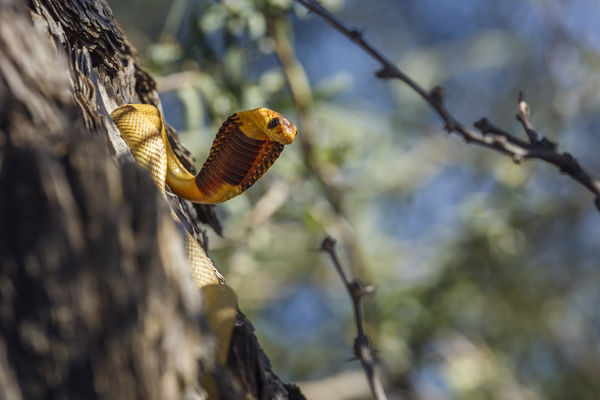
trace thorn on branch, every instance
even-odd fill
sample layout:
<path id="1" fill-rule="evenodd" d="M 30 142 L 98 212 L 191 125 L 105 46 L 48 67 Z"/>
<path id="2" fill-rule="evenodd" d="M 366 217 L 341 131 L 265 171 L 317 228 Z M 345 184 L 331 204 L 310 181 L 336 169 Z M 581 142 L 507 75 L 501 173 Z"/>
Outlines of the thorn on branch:
<path id="1" fill-rule="evenodd" d="M 488 119 L 484 117 L 479 120 L 474 122 L 473 125 L 476 129 L 480 130 L 483 135 L 488 134 L 490 131 L 491 124 L 489 123 Z"/>
<path id="2" fill-rule="evenodd" d="M 354 341 L 354 352 L 357 357 L 360 358 L 360 348 L 363 346 L 370 348 L 370 344 L 367 335 L 362 335 L 364 336 L 357 336 Z"/>
<path id="3" fill-rule="evenodd" d="M 525 101 L 523 92 L 519 92 L 518 101 L 518 112 L 516 116 L 517 120 L 521 123 L 528 137 L 531 144 L 537 144 L 539 141 L 538 134 L 534 129 L 529 119 L 531 111 L 529 105 Z"/>
<path id="4" fill-rule="evenodd" d="M 348 287 L 352 297 L 356 301 L 361 299 L 365 296 L 374 293 L 376 290 L 376 286 L 374 285 L 363 286 L 361 282 L 356 279 L 354 279 L 349 282 Z"/>
<path id="5" fill-rule="evenodd" d="M 376 70 L 375 76 L 380 79 L 388 79 L 393 78 L 395 77 L 394 72 L 390 67 L 389 65 L 385 65 L 384 67 L 377 71 Z"/>
<path id="6" fill-rule="evenodd" d="M 353 40 L 358 40 L 362 39 L 363 33 L 364 32 L 358 29 L 354 28 L 349 31 L 350 38 Z"/>
<path id="7" fill-rule="evenodd" d="M 376 286 L 374 285 L 367 285 L 369 286 L 365 286 L 361 289 L 363 290 L 363 295 L 369 295 L 375 292 L 376 290 Z"/>
<path id="8" fill-rule="evenodd" d="M 524 101 L 524 96 L 523 91 L 519 92 L 518 101 L 518 107 L 519 113 L 523 115 L 523 117 L 528 119 L 530 115 L 530 108 L 528 104 Z"/>
<path id="9" fill-rule="evenodd" d="M 424 97 L 438 112 L 438 113 L 442 118 L 444 122 L 444 127 L 445 131 L 449 134 L 456 131 L 461 131 L 460 125 L 448 111 L 445 107 L 444 102 L 444 92 L 442 87 L 438 85 L 431 89 Z M 465 139 L 469 141 L 468 135 L 464 135 Z"/>
<path id="10" fill-rule="evenodd" d="M 325 237 L 321 244 L 320 249 L 322 251 L 330 253 L 335 251 L 335 248 L 336 240 L 331 237 L 327 236 L 328 237 Z"/>
<path id="11" fill-rule="evenodd" d="M 559 167 L 560 171 L 563 173 L 569 173 L 580 167 L 579 166 L 577 161 L 570 153 L 566 152 L 561 154 L 564 161 Z"/>
<path id="12" fill-rule="evenodd" d="M 552 151 L 556 151 L 558 147 L 558 143 L 555 142 L 548 139 L 544 137 L 538 143 L 540 147 L 541 148 L 545 150 Z"/>
<path id="13" fill-rule="evenodd" d="M 358 280 L 353 280 L 349 283 L 348 288 L 351 294 L 351 297 L 356 300 L 361 299 L 364 295 L 365 293 L 362 287 L 362 286 Z"/>
<path id="14" fill-rule="evenodd" d="M 372 359 L 372 349 L 369 341 L 367 335 L 360 335 L 355 338 L 353 348 L 353 352 L 356 358 L 360 360 L 366 356 Z"/>
<path id="15" fill-rule="evenodd" d="M 444 100 L 444 94 L 443 89 L 442 87 L 438 85 L 431 89 L 430 94 L 432 100 L 439 104 L 442 104 Z"/>

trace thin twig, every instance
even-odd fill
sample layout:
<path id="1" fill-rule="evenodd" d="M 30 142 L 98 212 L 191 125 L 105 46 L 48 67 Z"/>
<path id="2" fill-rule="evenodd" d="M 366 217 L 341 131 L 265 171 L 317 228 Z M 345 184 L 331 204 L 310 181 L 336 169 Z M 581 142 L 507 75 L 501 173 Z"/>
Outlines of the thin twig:
<path id="1" fill-rule="evenodd" d="M 383 79 L 398 79 L 405 83 L 423 98 L 438 114 L 445 124 L 446 131 L 457 133 L 463 137 L 466 142 L 493 149 L 511 157 L 516 162 L 526 159 L 539 159 L 558 167 L 561 172 L 569 176 L 586 188 L 595 196 L 595 204 L 600 212 L 600 182 L 587 172 L 571 154 L 566 152 L 561 153 L 557 152 L 557 144 L 545 138 L 540 140 L 529 119 L 530 109 L 522 94 L 519 94 L 518 111 L 517 118 L 521 123 L 530 141 L 524 141 L 509 133 L 495 127 L 484 118 L 473 124 L 480 132 L 470 129 L 454 117 L 447 109 L 444 103 L 443 92 L 439 86 L 427 91 L 399 69 L 386 57 L 365 40 L 362 32 L 347 27 L 315 0 L 295 0 L 303 5 L 310 11 L 324 18 L 327 22 L 380 63 L 381 69 L 376 72 L 376 76 Z"/>
<path id="2" fill-rule="evenodd" d="M 335 239 L 326 236 L 321 245 L 320 250 L 328 253 L 331 258 L 335 268 L 343 282 L 352 301 L 357 331 L 357 336 L 355 340 L 353 349 L 356 357 L 360 360 L 366 375 L 374 399 L 378 400 L 387 399 L 381 383 L 376 373 L 374 360 L 371 347 L 363 325 L 361 309 L 361 301 L 364 295 L 374 292 L 374 286 L 363 286 L 357 279 L 349 279 L 338 259 L 335 250 Z"/>
<path id="3" fill-rule="evenodd" d="M 521 123 L 529 139 L 530 143 L 538 143 L 538 134 L 534 129 L 529 119 L 530 113 L 530 109 L 529 105 L 525 101 L 523 92 L 520 91 L 518 101 L 518 112 L 516 116 L 517 120 Z"/>

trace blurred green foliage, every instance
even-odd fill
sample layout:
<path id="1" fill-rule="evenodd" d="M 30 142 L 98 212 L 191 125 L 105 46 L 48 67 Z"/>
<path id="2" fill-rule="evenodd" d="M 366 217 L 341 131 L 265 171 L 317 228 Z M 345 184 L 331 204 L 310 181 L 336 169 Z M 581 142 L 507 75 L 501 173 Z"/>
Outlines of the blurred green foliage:
<path id="1" fill-rule="evenodd" d="M 273 169 L 247 193 L 219 207 L 225 226 L 224 238 L 210 235 L 211 254 L 239 296 L 240 308 L 250 316 L 278 374 L 293 381 L 322 379 L 360 366 L 349 361 L 354 331 L 350 303 L 328 259 L 315 250 L 326 233 L 338 238 L 346 267 L 379 289 L 366 303 L 367 328 L 387 373 L 389 393 L 427 399 L 593 399 L 600 398 L 600 275 L 598 251 L 600 217 L 586 191 L 545 164 L 532 162 L 519 165 L 490 150 L 471 147 L 442 133 L 441 122 L 417 96 L 399 82 L 379 81 L 372 75 L 377 66 L 339 34 L 289 0 L 225 1 L 111 1 L 116 15 L 159 83 L 167 121 L 175 126 L 200 165 L 221 122 L 234 111 L 268 105 L 298 122 L 300 140 L 288 147 Z M 600 143 L 600 73 L 598 7 L 592 0 L 478 2 L 474 0 L 389 2 L 329 1 L 324 4 L 351 24 L 365 30 L 369 39 L 423 86 L 443 85 L 449 107 L 465 124 L 484 116 L 508 130 L 520 132 L 515 117 L 517 91 L 525 90 L 537 129 L 577 156 L 591 171 L 600 171 L 596 150 Z M 310 83 L 309 103 L 299 105 L 279 61 L 272 26 L 282 29 Z"/>

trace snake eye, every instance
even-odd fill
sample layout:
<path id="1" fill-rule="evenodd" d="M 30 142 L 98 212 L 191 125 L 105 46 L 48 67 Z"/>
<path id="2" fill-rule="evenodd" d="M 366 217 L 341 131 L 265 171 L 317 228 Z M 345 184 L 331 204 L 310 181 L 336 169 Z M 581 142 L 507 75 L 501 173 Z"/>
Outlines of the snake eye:
<path id="1" fill-rule="evenodd" d="M 279 125 L 279 119 L 280 118 L 276 117 L 272 119 L 271 119 L 268 124 L 267 127 L 268 129 L 272 129 Z"/>

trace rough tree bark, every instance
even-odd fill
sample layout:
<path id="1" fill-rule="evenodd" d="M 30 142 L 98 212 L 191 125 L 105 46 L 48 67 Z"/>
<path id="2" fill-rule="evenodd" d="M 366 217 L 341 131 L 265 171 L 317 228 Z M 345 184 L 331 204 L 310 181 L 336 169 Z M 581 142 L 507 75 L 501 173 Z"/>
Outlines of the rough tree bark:
<path id="1" fill-rule="evenodd" d="M 303 399 L 297 387 L 280 382 L 259 346 L 246 319 L 239 315 L 226 368 L 215 366 L 213 341 L 203 318 L 202 299 L 192 283 L 182 245 L 183 227 L 174 223 L 164 202 L 146 172 L 137 169 L 108 114 L 117 104 L 142 102 L 160 105 L 153 80 L 139 65 L 135 52 L 114 21 L 110 8 L 101 0 L 33 0 L 25 4 L 17 0 L 0 0 L 0 399 L 68 398 L 153 399 L 205 398 L 202 376 L 211 375 L 223 399 L 256 398 Z M 187 222 L 186 227 L 202 238 L 198 219 L 220 229 L 211 207 L 196 207 L 174 198 L 172 204 Z M 191 164 L 189 155 L 171 135 L 180 155 Z"/>

